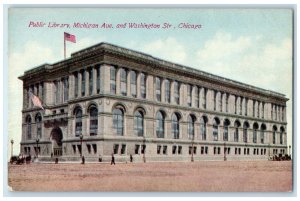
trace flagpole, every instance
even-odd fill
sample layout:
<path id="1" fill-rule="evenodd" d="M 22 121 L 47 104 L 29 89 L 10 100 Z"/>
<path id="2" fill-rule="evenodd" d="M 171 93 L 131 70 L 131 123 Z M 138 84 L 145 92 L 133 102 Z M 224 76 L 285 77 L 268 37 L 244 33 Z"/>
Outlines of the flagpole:
<path id="1" fill-rule="evenodd" d="M 64 34 L 64 59 L 66 59 L 66 47 L 65 36 L 65 32 Z"/>

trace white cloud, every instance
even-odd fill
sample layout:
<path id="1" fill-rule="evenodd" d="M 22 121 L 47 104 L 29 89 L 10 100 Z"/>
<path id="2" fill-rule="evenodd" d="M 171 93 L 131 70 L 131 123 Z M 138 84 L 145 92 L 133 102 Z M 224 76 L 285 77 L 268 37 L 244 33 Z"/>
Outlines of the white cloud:
<path id="1" fill-rule="evenodd" d="M 152 41 L 142 46 L 142 51 L 153 56 L 170 61 L 182 64 L 185 63 L 187 57 L 187 53 L 185 47 L 178 42 L 175 38 L 169 37 L 165 39 L 159 39 L 155 41 Z"/>

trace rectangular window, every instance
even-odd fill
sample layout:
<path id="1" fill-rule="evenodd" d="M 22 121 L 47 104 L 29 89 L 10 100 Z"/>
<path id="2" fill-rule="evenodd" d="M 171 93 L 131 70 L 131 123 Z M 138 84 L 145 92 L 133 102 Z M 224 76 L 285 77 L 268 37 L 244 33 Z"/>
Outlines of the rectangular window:
<path id="1" fill-rule="evenodd" d="M 204 94 L 202 104 L 203 102 L 203 108 L 206 109 L 206 105 L 208 104 L 206 104 L 207 96 L 207 90 L 208 89 L 204 88 Z"/>
<path id="2" fill-rule="evenodd" d="M 172 147 L 172 153 L 173 155 L 177 153 L 177 146 L 175 145 L 173 146 Z"/>
<path id="3" fill-rule="evenodd" d="M 146 150 L 146 145 L 142 145 L 141 148 L 141 154 L 145 154 Z"/>
<path id="4" fill-rule="evenodd" d="M 192 86 L 189 84 L 187 84 L 187 106 L 191 107 L 192 99 Z"/>
<path id="5" fill-rule="evenodd" d="M 157 101 L 161 101 L 161 82 L 160 78 L 156 77 L 156 99 Z"/>
<path id="6" fill-rule="evenodd" d="M 137 145 L 136 143 L 135 148 L 135 154 L 139 154 L 140 145 Z"/>
<path id="7" fill-rule="evenodd" d="M 170 103 L 170 81 L 166 79 L 165 82 L 165 102 Z"/>
<path id="8" fill-rule="evenodd" d="M 123 156 L 126 152 L 126 145 L 124 144 L 122 144 L 121 149 L 121 153 Z"/>
<path id="9" fill-rule="evenodd" d="M 259 118 L 260 110 L 260 102 L 258 100 L 257 105 L 257 116 L 256 114 L 257 118 Z"/>
<path id="10" fill-rule="evenodd" d="M 176 81 L 174 81 L 174 100 L 176 104 L 179 104 L 179 93 L 180 95 L 179 90 L 180 90 L 179 87 L 179 83 Z"/>
<path id="11" fill-rule="evenodd" d="M 239 150 L 239 156 L 241 153 L 241 148 L 237 149 Z"/>
<path id="12" fill-rule="evenodd" d="M 157 154 L 161 154 L 161 145 L 157 145 Z"/>
<path id="13" fill-rule="evenodd" d="M 214 111 L 216 111 L 217 99 L 217 91 L 214 91 L 213 101 L 214 105 Z"/>
<path id="14" fill-rule="evenodd" d="M 241 97 L 239 97 L 239 101 L 240 99 L 239 104 L 239 114 L 242 115 L 242 104 L 243 100 L 242 102 L 243 98 Z"/>
<path id="15" fill-rule="evenodd" d="M 215 146 L 214 148 L 214 154 L 218 153 L 217 152 L 217 148 Z"/>
<path id="16" fill-rule="evenodd" d="M 134 97 L 138 96 L 137 95 L 137 78 L 136 73 L 135 71 L 131 71 L 130 81 L 131 83 L 131 95 Z"/>
<path id="17" fill-rule="evenodd" d="M 59 102 L 59 86 L 57 81 L 54 81 L 54 91 L 55 103 L 58 104 Z"/>
<path id="18" fill-rule="evenodd" d="M 89 78 L 89 94 L 90 96 L 93 92 L 93 72 L 94 74 L 93 68 L 88 70 Z"/>
<path id="19" fill-rule="evenodd" d="M 181 155 L 182 153 L 182 146 L 178 146 L 178 154 Z"/>
<path id="20" fill-rule="evenodd" d="M 94 154 L 97 154 L 97 145 L 96 144 L 92 144 Z"/>
<path id="21" fill-rule="evenodd" d="M 96 86 L 97 94 L 101 93 L 100 92 L 100 88 L 101 82 L 100 81 L 100 77 L 101 73 L 100 75 L 101 70 L 100 72 L 101 67 L 99 67 L 101 66 L 97 67 L 96 72 L 97 81 Z"/>
<path id="22" fill-rule="evenodd" d="M 208 154 L 208 147 L 206 145 L 205 150 L 205 154 Z"/>
<path id="23" fill-rule="evenodd" d="M 119 144 L 114 144 L 113 148 L 114 152 L 114 154 L 118 154 L 119 146 Z"/>
<path id="24" fill-rule="evenodd" d="M 252 110 L 253 108 L 252 112 L 252 116 L 255 117 L 255 100 L 253 100 L 253 106 Z"/>
<path id="25" fill-rule="evenodd" d="M 195 90 L 195 107 L 198 108 L 199 108 L 199 89 L 196 85 Z"/>
<path id="26" fill-rule="evenodd" d="M 220 96 L 218 100 L 219 107 L 219 111 L 223 112 L 222 111 L 222 104 L 223 94 L 221 91 Z"/>
<path id="27" fill-rule="evenodd" d="M 201 146 L 201 154 L 204 154 L 204 148 L 206 147 Z"/>
<path id="28" fill-rule="evenodd" d="M 253 151 L 253 155 L 256 155 L 256 149 L 254 147 Z"/>
<path id="29" fill-rule="evenodd" d="M 234 109 L 235 107 L 235 114 L 237 114 L 237 98 L 238 97 L 234 96 L 235 102 Z"/>
<path id="30" fill-rule="evenodd" d="M 78 77 L 78 73 L 77 72 L 74 74 L 75 82 L 75 88 L 73 89 L 75 89 L 74 93 L 75 92 L 74 94 L 76 99 L 78 96 L 78 81 L 79 81 Z"/>
<path id="31" fill-rule="evenodd" d="M 82 71 L 81 75 L 82 75 L 81 90 L 81 96 L 85 96 L 85 86 L 86 78 L 85 80 L 86 76 L 86 72 L 84 71 Z"/>
<path id="32" fill-rule="evenodd" d="M 167 145 L 164 145 L 163 148 L 163 154 L 166 155 L 167 155 Z"/>
<path id="33" fill-rule="evenodd" d="M 262 102 L 262 112 L 261 110 L 262 114 L 262 118 L 264 119 L 264 110 L 265 104 L 266 103 Z"/>
<path id="34" fill-rule="evenodd" d="M 89 155 L 91 152 L 91 145 L 89 144 L 87 144 L 87 148 Z"/>
<path id="35" fill-rule="evenodd" d="M 127 94 L 127 73 L 125 69 L 121 68 L 120 71 L 121 80 L 120 81 L 121 87 L 120 85 L 121 91 L 121 95 L 126 96 Z"/>
<path id="36" fill-rule="evenodd" d="M 248 110 L 248 98 L 246 98 L 245 101 L 245 116 L 247 116 Z"/>
<path id="37" fill-rule="evenodd" d="M 189 146 L 189 155 L 193 154 L 192 153 L 192 146 Z"/>
<path id="38" fill-rule="evenodd" d="M 116 71 L 115 67 L 112 66 L 110 69 L 110 93 L 112 94 L 116 94 Z"/>
<path id="39" fill-rule="evenodd" d="M 141 79 L 140 82 L 141 87 L 140 91 L 141 95 L 141 98 L 144 98 L 145 100 L 146 96 L 146 75 L 143 73 L 141 73 L 140 78 Z"/>
<path id="40" fill-rule="evenodd" d="M 251 154 L 250 153 L 250 148 L 247 148 L 247 155 Z"/>
<path id="41" fill-rule="evenodd" d="M 73 153 L 76 154 L 76 145 L 72 145 L 73 149 Z"/>
<path id="42" fill-rule="evenodd" d="M 63 91 L 64 89 L 64 93 L 63 102 L 64 102 L 68 101 L 69 85 L 68 78 L 67 77 L 63 79 L 63 89 L 64 87 Z"/>
<path id="43" fill-rule="evenodd" d="M 194 146 L 193 149 L 194 154 L 198 153 L 197 152 L 197 147 Z"/>
<path id="44" fill-rule="evenodd" d="M 226 104 L 225 102 L 226 106 L 225 104 L 226 113 L 228 113 L 228 106 L 229 98 L 229 94 L 227 92 L 226 97 Z"/>
<path id="45" fill-rule="evenodd" d="M 221 148 L 219 146 L 218 148 L 218 154 L 222 153 L 221 152 Z"/>

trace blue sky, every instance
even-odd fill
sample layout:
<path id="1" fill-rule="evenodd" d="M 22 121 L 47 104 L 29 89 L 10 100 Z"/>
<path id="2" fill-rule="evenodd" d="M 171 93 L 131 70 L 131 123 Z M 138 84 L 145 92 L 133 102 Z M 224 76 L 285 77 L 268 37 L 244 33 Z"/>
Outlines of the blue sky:
<path id="1" fill-rule="evenodd" d="M 36 8 L 32 9 L 24 9 L 14 8 L 9 10 L 8 24 L 9 76 L 8 90 L 9 94 L 9 137 L 15 139 L 15 152 L 19 152 L 19 145 L 21 134 L 22 82 L 17 79 L 26 70 L 44 63 L 52 63 L 63 59 L 63 31 L 76 35 L 77 44 L 67 43 L 67 56 L 69 57 L 71 52 L 105 41 L 128 48 L 144 52 L 163 59 L 182 64 L 201 70 L 249 84 L 286 94 L 288 98 L 292 98 L 292 11 L 287 9 L 157 9 L 95 9 L 88 8 L 84 9 L 75 8 L 69 9 L 59 9 L 55 8 L 47 9 Z M 203 26 L 200 30 L 174 29 L 155 29 L 151 30 L 143 29 L 80 29 L 72 28 L 68 29 L 60 28 L 28 28 L 29 21 L 42 22 L 70 23 L 71 25 L 75 22 L 102 23 L 107 22 L 112 24 L 133 22 L 140 23 L 156 23 L 161 24 L 167 22 L 175 26 L 181 23 L 199 24 Z M 292 112 L 291 99 L 288 103 L 288 143 L 291 144 Z"/>

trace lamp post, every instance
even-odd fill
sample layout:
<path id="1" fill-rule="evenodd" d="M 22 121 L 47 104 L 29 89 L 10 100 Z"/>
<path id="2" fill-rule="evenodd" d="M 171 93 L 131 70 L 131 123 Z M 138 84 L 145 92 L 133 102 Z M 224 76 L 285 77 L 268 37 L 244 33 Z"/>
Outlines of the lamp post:
<path id="1" fill-rule="evenodd" d="M 145 136 L 144 135 L 143 142 L 143 162 L 146 163 L 146 155 L 145 157 L 146 146 L 145 142 L 146 142 Z"/>
<path id="2" fill-rule="evenodd" d="M 11 158 L 13 155 L 13 148 L 14 140 L 13 139 L 9 142 L 11 142 Z"/>
<path id="3" fill-rule="evenodd" d="M 38 157 L 38 148 L 39 138 L 37 138 L 36 141 L 37 145 L 36 152 L 37 159 Z"/>
<path id="4" fill-rule="evenodd" d="M 82 158 L 82 147 L 83 135 L 82 134 L 78 137 L 80 137 L 81 146 L 80 147 L 81 151 L 80 149 L 80 155 Z"/>

